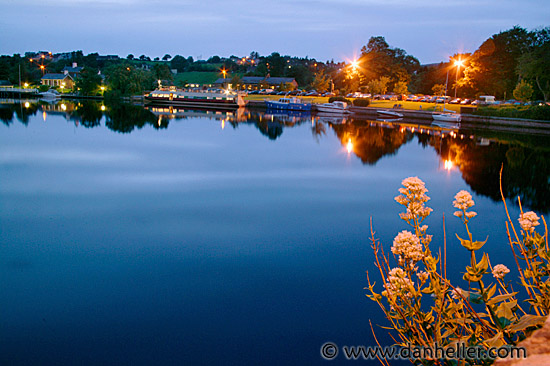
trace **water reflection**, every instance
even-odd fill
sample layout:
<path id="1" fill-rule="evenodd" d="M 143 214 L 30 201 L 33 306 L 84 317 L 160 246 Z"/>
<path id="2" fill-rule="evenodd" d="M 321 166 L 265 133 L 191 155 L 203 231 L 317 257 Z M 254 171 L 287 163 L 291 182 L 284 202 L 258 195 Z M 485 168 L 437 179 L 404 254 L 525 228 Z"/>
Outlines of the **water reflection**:
<path id="1" fill-rule="evenodd" d="M 521 197 L 523 204 L 528 208 L 543 212 L 550 211 L 550 137 L 546 135 L 521 135 L 503 132 L 491 132 L 463 129 L 458 130 L 419 124 L 413 121 L 400 120 L 394 121 L 374 121 L 351 117 L 343 117 L 300 112 L 286 113 L 279 111 L 262 111 L 242 109 L 230 112 L 189 110 L 170 107 L 145 107 L 128 104 L 105 104 L 93 101 L 79 102 L 58 101 L 49 103 L 32 101 L 5 101 L 0 104 L 0 120 L 9 127 L 15 120 L 27 125 L 32 115 L 40 114 L 45 122 L 48 115 L 59 115 L 78 126 L 89 128 L 101 127 L 103 121 L 106 128 L 119 133 L 126 133 L 149 126 L 155 129 L 167 129 L 170 123 L 191 118 L 201 118 L 219 121 L 222 130 L 230 126 L 235 129 L 240 125 L 252 125 L 263 135 L 272 141 L 281 138 L 285 128 L 293 128 L 306 123 L 310 124 L 313 138 L 319 141 L 333 133 L 339 140 L 344 150 L 360 159 L 363 164 L 373 166 L 381 159 L 395 155 L 401 147 L 415 141 L 423 147 L 433 149 L 440 158 L 438 169 L 449 172 L 458 171 L 473 191 L 497 201 L 501 198 L 498 184 L 500 167 L 504 165 L 503 190 L 507 198 Z"/>

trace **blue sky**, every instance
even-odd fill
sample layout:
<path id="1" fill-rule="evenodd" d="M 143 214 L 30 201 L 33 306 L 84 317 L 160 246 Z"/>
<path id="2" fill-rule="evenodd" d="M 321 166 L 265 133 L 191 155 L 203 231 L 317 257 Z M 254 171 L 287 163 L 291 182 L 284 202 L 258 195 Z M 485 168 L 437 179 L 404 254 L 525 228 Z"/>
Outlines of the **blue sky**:
<path id="1" fill-rule="evenodd" d="M 253 50 L 265 55 L 275 51 L 283 54 L 313 57 L 322 61 L 351 59 L 372 36 L 384 36 L 391 46 L 403 48 L 424 63 L 441 62 L 456 52 L 472 52 L 491 35 L 518 25 L 530 29 L 550 25 L 550 0 L 511 1 L 507 0 L 446 1 L 426 0 L 275 0 L 271 1 L 257 0 L 49 0 L 0 0 L 0 54 L 22 53 L 26 51 L 48 50 L 54 53 L 82 49 L 84 53 L 97 52 L 105 54 L 162 56 L 166 53 L 206 59 L 215 54 L 222 56 L 247 55 Z"/>

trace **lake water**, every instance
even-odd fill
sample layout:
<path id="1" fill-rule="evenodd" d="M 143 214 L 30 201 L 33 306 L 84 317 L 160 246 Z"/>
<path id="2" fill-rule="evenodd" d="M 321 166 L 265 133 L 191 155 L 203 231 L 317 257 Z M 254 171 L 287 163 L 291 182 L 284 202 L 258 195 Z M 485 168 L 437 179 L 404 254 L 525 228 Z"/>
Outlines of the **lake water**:
<path id="1" fill-rule="evenodd" d="M 548 137 L 460 130 L 454 134 L 417 128 L 405 121 L 399 126 L 354 119 L 345 121 L 300 115 L 284 116 L 244 111 L 233 114 L 156 109 L 151 111 L 136 106 L 107 106 L 65 103 L 0 105 L 0 247 L 0 365 L 307 365 L 325 363 L 318 350 L 328 340 L 340 345 L 375 345 L 369 320 L 382 344 L 392 344 L 387 332 L 375 325 L 387 325 L 380 308 L 364 296 L 368 269 L 381 290 L 369 243 L 371 216 L 376 234 L 388 249 L 397 232 L 407 227 L 398 217 L 401 207 L 393 200 L 403 178 L 416 175 L 426 182 L 434 212 L 428 220 L 436 249 L 442 242 L 442 217 L 445 213 L 451 278 L 459 280 L 469 258 L 452 233 L 464 234 L 458 219 L 453 216 L 452 197 L 463 188 L 473 193 L 478 215 L 471 223 L 478 238 L 490 237 L 486 248 L 493 262 L 513 265 L 504 231 L 505 216 L 498 187 L 498 172 L 504 163 L 503 189 L 509 199 L 520 195 L 525 206 L 545 215 L 550 209 L 550 146 Z M 515 221 L 520 208 L 510 199 L 510 213 Z"/>

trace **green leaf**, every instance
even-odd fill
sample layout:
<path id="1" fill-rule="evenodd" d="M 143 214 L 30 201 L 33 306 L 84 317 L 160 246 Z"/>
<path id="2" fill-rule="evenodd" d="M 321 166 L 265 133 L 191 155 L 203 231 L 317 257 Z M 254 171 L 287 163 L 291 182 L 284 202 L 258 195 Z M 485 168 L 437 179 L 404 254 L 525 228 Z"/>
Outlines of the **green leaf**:
<path id="1" fill-rule="evenodd" d="M 478 264 L 477 263 L 477 268 L 481 271 L 478 273 L 485 273 L 488 267 L 488 257 L 486 253 L 484 253 L 482 258 Z"/>
<path id="2" fill-rule="evenodd" d="M 529 314 L 525 314 L 517 323 L 510 326 L 509 330 L 513 332 L 524 330 L 530 327 L 538 327 L 545 323 L 546 317 L 544 316 L 537 316 Z"/>
<path id="3" fill-rule="evenodd" d="M 483 303 L 483 299 L 482 295 L 477 293 L 471 292 L 470 291 L 469 300 L 473 303 L 477 304 L 481 304 Z"/>
<path id="4" fill-rule="evenodd" d="M 496 296 L 488 300 L 487 304 L 490 305 L 497 304 L 495 303 L 501 302 L 505 300 L 513 298 L 518 292 L 512 292 L 514 293 L 505 294 Z"/>

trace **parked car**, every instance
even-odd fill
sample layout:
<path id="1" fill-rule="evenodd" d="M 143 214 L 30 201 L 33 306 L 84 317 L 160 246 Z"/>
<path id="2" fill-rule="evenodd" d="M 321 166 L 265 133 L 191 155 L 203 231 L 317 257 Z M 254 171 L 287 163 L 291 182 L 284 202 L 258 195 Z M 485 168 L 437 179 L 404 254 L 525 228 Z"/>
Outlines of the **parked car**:
<path id="1" fill-rule="evenodd" d="M 453 99 L 448 103 L 451 104 L 459 104 L 461 100 L 460 98 L 455 98 L 457 99 Z"/>

